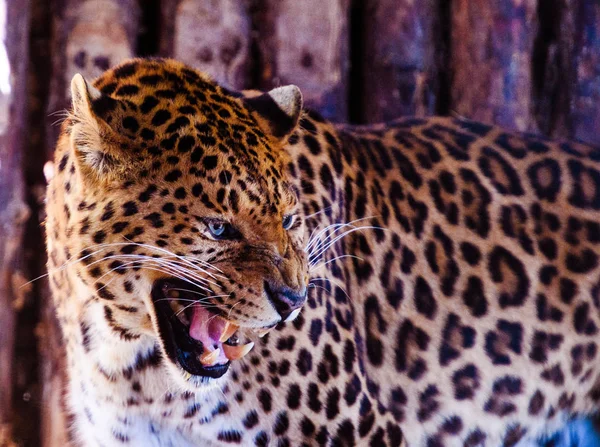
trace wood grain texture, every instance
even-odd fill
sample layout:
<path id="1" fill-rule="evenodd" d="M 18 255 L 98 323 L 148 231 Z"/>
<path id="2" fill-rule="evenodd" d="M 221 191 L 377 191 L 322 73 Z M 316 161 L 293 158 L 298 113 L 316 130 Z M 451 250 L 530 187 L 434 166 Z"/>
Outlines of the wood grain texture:
<path id="1" fill-rule="evenodd" d="M 29 215 L 29 210 L 24 199 L 24 184 L 22 172 L 22 154 L 25 143 L 26 127 L 26 84 L 20 81 L 27 77 L 29 19 L 30 15 L 30 2 L 26 0 L 18 1 L 0 0 L 0 57 L 3 69 L 0 73 L 0 366 L 0 445 L 12 445 L 14 416 L 12 412 L 13 389 L 16 377 L 13 360 L 16 315 L 26 292 L 22 287 L 26 282 L 27 275 L 24 269 L 24 254 L 21 245 L 24 227 Z"/>
<path id="2" fill-rule="evenodd" d="M 257 36 L 261 62 L 259 77 L 260 88 L 265 89 L 287 84 L 295 84 L 300 87 L 306 105 L 318 111 L 328 118 L 337 121 L 346 121 L 348 106 L 348 67 L 349 63 L 348 42 L 348 24 L 349 0 L 333 0 L 325 2 L 321 0 L 268 0 L 259 15 L 258 32 Z"/>
<path id="3" fill-rule="evenodd" d="M 531 93 L 533 124 L 531 128 L 532 131 L 556 138 L 573 138 L 572 121 L 573 117 L 570 112 L 570 104 L 572 92 L 576 82 L 575 67 L 573 63 L 575 39 L 577 33 L 576 14 L 574 7 L 580 0 L 546 0 L 538 1 L 536 22 L 535 20 L 536 35 L 531 55 L 532 67 L 532 86 Z"/>
<path id="4" fill-rule="evenodd" d="M 572 10 L 576 15 L 577 24 L 575 28 L 578 32 L 576 44 L 574 63 L 576 74 L 576 82 L 572 93 L 571 110 L 573 121 L 573 136 L 584 141 L 600 144 L 600 3 L 582 0 L 578 0 L 573 6 Z"/>
<path id="5" fill-rule="evenodd" d="M 42 384 L 41 406 L 41 438 L 43 447 L 58 447 L 68 445 L 69 436 L 68 431 L 68 418 L 65 411 L 63 397 L 65 392 L 66 372 L 66 360 L 62 338 L 62 334 L 56 318 L 55 311 L 47 286 L 42 293 L 44 301 L 41 311 L 41 321 L 36 331 L 39 342 L 38 347 L 40 354 L 40 380 Z"/>
<path id="6" fill-rule="evenodd" d="M 54 18 L 52 50 L 53 56 L 53 72 L 48 114 L 69 108 L 70 82 L 75 73 L 80 73 L 89 80 L 94 79 L 107 69 L 126 59 L 135 56 L 136 39 L 139 28 L 140 11 L 137 0 L 61 0 L 57 5 Z M 47 136 L 48 146 L 53 148 L 60 130 L 58 126 L 49 126 Z M 49 119 L 49 124 L 57 119 Z"/>
<path id="7" fill-rule="evenodd" d="M 175 58 L 207 73 L 220 83 L 230 88 L 243 89 L 249 86 L 250 51 L 251 45 L 251 28 L 250 17 L 246 1 L 232 0 L 166 0 L 162 2 L 163 18 L 167 23 L 161 36 L 161 51 L 163 55 Z"/>
<path id="8" fill-rule="evenodd" d="M 49 158 L 53 150 L 61 127 L 52 124 L 57 120 L 56 112 L 70 107 L 70 82 L 75 73 L 80 73 L 88 79 L 92 80 L 110 67 L 136 54 L 136 43 L 140 14 L 138 2 L 134 0 L 63 0 L 57 3 L 53 19 L 53 39 L 50 45 L 52 54 L 52 75 L 50 83 L 46 129 L 46 138 Z M 42 385 L 42 408 L 41 412 L 42 428 L 42 446 L 47 447 L 56 447 L 68 445 L 67 421 L 62 400 L 65 385 L 64 368 L 65 357 L 60 332 L 47 288 L 41 288 L 42 299 L 41 321 L 37 331 L 40 354 L 40 378 Z"/>
<path id="9" fill-rule="evenodd" d="M 421 116 L 434 114 L 436 110 L 437 90 L 437 46 L 441 44 L 437 38 L 440 27 L 436 0 L 427 0 L 416 2 L 412 0 L 369 0 L 364 2 L 364 16 L 356 19 L 364 24 L 362 30 L 352 30 L 359 33 L 364 46 L 358 57 L 362 58 L 360 78 L 363 87 L 361 106 L 362 122 L 372 123 L 391 120 L 400 116 L 413 115 Z"/>
<path id="10" fill-rule="evenodd" d="M 536 0 L 453 0 L 451 8 L 451 69 L 452 73 L 451 94 L 451 111 L 469 118 L 488 123 L 494 123 L 511 129 L 528 130 L 532 128 L 531 109 L 531 93 L 532 85 L 530 60 L 535 36 Z"/>

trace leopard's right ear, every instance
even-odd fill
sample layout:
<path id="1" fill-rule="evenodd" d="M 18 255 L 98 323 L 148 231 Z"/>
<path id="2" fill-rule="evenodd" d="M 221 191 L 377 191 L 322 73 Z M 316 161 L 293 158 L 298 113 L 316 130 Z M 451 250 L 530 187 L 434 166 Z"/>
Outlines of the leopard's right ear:
<path id="1" fill-rule="evenodd" d="M 245 104 L 249 106 L 262 129 L 274 138 L 280 141 L 285 141 L 288 136 L 296 129 L 302 112 L 302 95 L 299 88 L 294 85 L 288 85 L 273 89 L 268 92 L 257 95 L 252 94 L 244 99 Z"/>
<path id="2" fill-rule="evenodd" d="M 118 122 L 118 117 L 122 112 L 119 101 L 103 94 L 86 80 L 81 74 L 76 74 L 71 81 L 72 109 L 71 119 L 72 125 L 70 133 L 71 141 L 71 146 L 75 153 L 75 157 L 84 173 L 102 177 L 120 170 L 120 165 L 124 154 L 119 149 L 119 134 L 113 130 L 112 123 Z"/>

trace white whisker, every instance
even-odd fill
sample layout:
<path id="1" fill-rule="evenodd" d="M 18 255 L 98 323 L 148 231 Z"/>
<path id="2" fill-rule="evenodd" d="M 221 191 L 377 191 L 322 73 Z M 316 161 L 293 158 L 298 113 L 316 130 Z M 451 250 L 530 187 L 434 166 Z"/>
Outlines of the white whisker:
<path id="1" fill-rule="evenodd" d="M 190 307 L 192 307 L 197 302 L 192 302 L 192 303 L 186 306 L 175 314 L 178 316 Z M 203 298 L 205 299 L 209 299 L 221 297 L 227 297 L 231 295 L 229 294 L 225 294 L 227 295 L 214 295 Z M 205 322 L 207 323 L 213 319 L 213 318 L 218 316 L 219 315 L 215 315 L 211 317 Z M 214 305 L 211 307 L 219 308 L 219 306 L 218 305 Z M 206 308 L 210 306 L 208 306 L 204 304 L 201 305 Z"/>
<path id="2" fill-rule="evenodd" d="M 335 233 L 341 229 L 349 226 L 354 228 L 354 224 L 361 221 L 375 218 L 375 216 L 372 216 L 353 220 L 347 223 L 340 223 L 332 224 L 327 226 L 316 235 L 313 239 L 308 241 L 307 245 L 304 250 L 309 253 L 315 251 L 315 246 L 311 251 L 311 247 L 316 243 L 317 247 L 325 242 L 332 237 Z M 324 239 L 320 239 L 321 234 L 335 227 L 335 230 Z M 359 228 L 364 228 L 363 226 Z"/>
<path id="3" fill-rule="evenodd" d="M 305 220 L 313 218 L 318 215 L 328 211 L 332 209 L 333 208 L 333 204 L 329 206 L 324 208 L 312 214 L 305 216 Z"/>
<path id="4" fill-rule="evenodd" d="M 368 229 L 377 229 L 386 230 L 380 227 L 374 226 L 363 226 L 361 227 L 355 227 L 337 236 L 332 240 L 330 241 L 316 253 L 311 252 L 309 255 L 309 262 L 323 254 L 327 250 L 339 240 L 356 231 Z"/>
<path id="5" fill-rule="evenodd" d="M 210 291 L 211 290 L 196 282 L 211 283 L 215 285 L 219 285 L 189 271 L 160 258 L 155 258 L 142 255 L 112 255 L 98 260 L 91 263 L 88 265 L 92 265 L 111 259 L 134 259 L 134 260 L 113 268 L 101 276 L 96 282 L 113 271 L 120 269 L 123 266 L 135 265 L 137 264 L 141 267 L 145 263 L 152 265 L 158 264 L 158 266 L 162 268 L 165 273 L 169 273 L 178 278 L 194 284 L 200 288 Z"/>
<path id="6" fill-rule="evenodd" d="M 167 297 L 165 298 L 161 298 L 154 301 L 154 302 L 169 301 L 178 301 L 195 303 L 199 303 L 201 304 L 205 302 L 204 300 L 209 298 L 188 299 L 182 298 L 177 298 Z"/>
<path id="7" fill-rule="evenodd" d="M 228 319 L 232 318 L 231 317 L 231 313 L 234 307 L 242 302 L 240 301 L 242 300 L 239 300 L 231 306 L 228 312 Z"/>
<path id="8" fill-rule="evenodd" d="M 351 299 L 345 289 L 338 284 L 337 283 L 333 283 L 330 279 L 322 277 L 315 277 L 317 278 L 312 278 L 309 282 L 309 286 L 316 286 L 318 285 L 312 283 L 312 281 L 326 281 L 329 283 L 333 286 L 340 289 L 345 294 L 349 301 Z"/>

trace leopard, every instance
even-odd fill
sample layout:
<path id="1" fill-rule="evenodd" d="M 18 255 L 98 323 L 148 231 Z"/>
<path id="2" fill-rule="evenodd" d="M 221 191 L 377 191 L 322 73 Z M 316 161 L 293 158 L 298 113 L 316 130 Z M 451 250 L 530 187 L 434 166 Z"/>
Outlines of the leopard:
<path id="1" fill-rule="evenodd" d="M 46 226 L 49 282 L 66 352 L 65 410 L 72 445 L 215 446 L 508 446 L 539 440 L 563 428 L 573 418 L 590 416 L 598 410 L 600 395 L 598 340 L 600 324 L 600 149 L 582 143 L 553 140 L 456 117 L 406 117 L 377 125 L 334 124 L 304 106 L 300 88 L 288 84 L 266 92 L 229 90 L 196 69 L 171 59 L 140 58 L 125 61 L 91 82 L 77 73 L 71 82 L 72 108 L 62 126 L 55 153 L 55 173 L 48 186 Z"/>

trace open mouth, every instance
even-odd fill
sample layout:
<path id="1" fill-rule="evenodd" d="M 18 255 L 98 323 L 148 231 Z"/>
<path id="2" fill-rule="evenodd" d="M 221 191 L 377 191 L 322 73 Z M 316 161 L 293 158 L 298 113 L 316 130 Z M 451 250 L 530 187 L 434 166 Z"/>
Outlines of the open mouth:
<path id="1" fill-rule="evenodd" d="M 160 334 L 163 340 L 167 354 L 173 362 L 178 363 L 184 370 L 193 375 L 214 378 L 219 378 L 227 372 L 231 361 L 244 357 L 254 346 L 253 342 L 241 344 L 237 334 L 239 327 L 222 316 L 209 310 L 203 305 L 197 303 L 201 292 L 194 290 L 188 283 L 184 283 L 178 280 L 161 280 L 156 282 L 152 290 L 152 297 L 156 310 Z M 258 334 L 265 335 L 268 328 Z"/>

